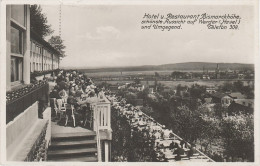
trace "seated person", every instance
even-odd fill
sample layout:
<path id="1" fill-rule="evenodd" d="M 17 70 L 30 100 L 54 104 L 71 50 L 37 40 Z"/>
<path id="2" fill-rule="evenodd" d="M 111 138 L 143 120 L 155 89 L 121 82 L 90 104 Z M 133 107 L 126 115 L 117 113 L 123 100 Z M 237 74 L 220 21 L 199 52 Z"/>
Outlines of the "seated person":
<path id="1" fill-rule="evenodd" d="M 187 146 L 187 142 L 183 140 L 181 140 L 180 144 L 182 148 L 186 148 Z"/>
<path id="2" fill-rule="evenodd" d="M 94 88 L 95 93 L 98 98 L 98 96 L 99 92 L 97 88 Z"/>
<path id="3" fill-rule="evenodd" d="M 159 153 L 159 158 L 158 156 L 159 161 L 165 161 L 166 160 L 165 155 L 161 150 Z"/>
<path id="4" fill-rule="evenodd" d="M 60 98 L 62 99 L 66 99 L 68 96 L 65 90 L 63 88 L 59 93 Z"/>
<path id="5" fill-rule="evenodd" d="M 159 146 L 160 149 L 164 149 L 164 146 L 162 142 Z"/>
<path id="6" fill-rule="evenodd" d="M 171 150 L 175 148 L 175 142 L 173 140 L 170 144 L 169 149 Z"/>
<path id="7" fill-rule="evenodd" d="M 178 147 L 174 152 L 174 154 L 178 154 L 177 155 L 175 158 L 176 161 L 181 160 L 181 155 L 185 155 L 185 153 L 184 149 L 180 146 L 178 146 Z"/>
<path id="8" fill-rule="evenodd" d="M 189 157 L 194 156 L 192 155 L 196 153 L 196 148 L 194 144 L 192 144 L 188 153 L 188 154 Z"/>
<path id="9" fill-rule="evenodd" d="M 60 95 L 59 97 L 57 89 L 53 89 L 50 93 L 49 97 L 52 98 L 60 99 Z"/>

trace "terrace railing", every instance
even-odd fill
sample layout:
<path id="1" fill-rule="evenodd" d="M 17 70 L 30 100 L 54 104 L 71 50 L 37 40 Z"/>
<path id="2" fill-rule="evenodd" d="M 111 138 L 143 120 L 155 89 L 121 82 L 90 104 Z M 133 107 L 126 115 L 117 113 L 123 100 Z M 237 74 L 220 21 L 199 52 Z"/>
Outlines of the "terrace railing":
<path id="1" fill-rule="evenodd" d="M 104 96 L 104 98 L 100 100 L 100 99 L 95 103 L 92 104 L 93 110 L 93 117 L 95 117 L 94 120 L 93 127 L 94 131 L 101 130 L 111 130 L 111 112 L 110 103 L 108 99 Z"/>
<path id="2" fill-rule="evenodd" d="M 98 122 L 96 123 L 94 123 L 94 131 L 97 131 L 97 129 L 102 130 L 106 130 L 104 129 L 110 130 L 111 128 L 111 113 L 110 102 L 106 101 L 104 102 L 99 102 L 95 104 L 94 111 L 94 117 L 96 117 L 97 118 L 93 120 Z"/>
<path id="3" fill-rule="evenodd" d="M 6 103 L 6 124 L 13 120 L 16 117 L 23 112 L 34 103 L 37 101 L 41 100 L 43 97 L 48 97 L 49 89 L 49 84 L 46 83 L 29 92 L 22 96 L 18 98 L 13 100 Z M 49 100 L 46 98 L 47 102 Z M 37 109 L 36 111 L 38 111 Z"/>

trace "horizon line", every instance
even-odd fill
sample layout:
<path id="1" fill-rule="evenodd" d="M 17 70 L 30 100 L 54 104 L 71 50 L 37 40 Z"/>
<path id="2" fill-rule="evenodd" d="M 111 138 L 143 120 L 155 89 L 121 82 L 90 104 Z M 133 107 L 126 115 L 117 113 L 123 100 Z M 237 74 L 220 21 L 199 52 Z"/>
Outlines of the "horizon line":
<path id="1" fill-rule="evenodd" d="M 95 66 L 91 67 L 79 66 L 60 66 L 60 68 L 79 68 L 90 69 L 94 69 L 111 68 L 122 68 L 135 67 L 152 66 L 170 65 L 174 64 L 191 63 L 205 63 L 222 64 L 241 64 L 250 65 L 254 65 L 254 63 L 249 63 L 233 62 L 198 62 L 192 61 L 194 62 L 188 61 L 190 62 L 182 62 L 174 63 L 158 64 L 149 64 L 130 66 L 132 65 L 128 66 Z"/>

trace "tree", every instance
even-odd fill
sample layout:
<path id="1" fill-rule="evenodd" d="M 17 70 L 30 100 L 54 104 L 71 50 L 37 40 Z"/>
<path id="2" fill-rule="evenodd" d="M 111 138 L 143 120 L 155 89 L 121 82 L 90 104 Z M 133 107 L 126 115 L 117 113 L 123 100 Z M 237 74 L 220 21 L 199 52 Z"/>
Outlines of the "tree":
<path id="1" fill-rule="evenodd" d="M 129 149 L 131 148 L 131 127 L 125 117 L 121 117 L 118 113 L 118 109 L 117 111 L 114 107 L 112 107 L 111 112 L 112 113 L 111 120 L 111 127 L 113 131 L 113 135 L 112 144 L 111 149 L 112 147 L 112 161 L 125 161 L 131 152 Z"/>
<path id="2" fill-rule="evenodd" d="M 221 87 L 220 89 L 224 92 L 232 91 L 233 89 L 233 84 L 228 82 L 225 82 Z"/>
<path id="3" fill-rule="evenodd" d="M 51 30 L 51 25 L 48 25 L 47 22 L 47 17 L 42 13 L 42 9 L 40 5 L 31 5 L 30 8 L 30 26 L 31 30 L 38 34 L 39 36 L 43 38 L 47 36 L 52 34 L 53 32 L 52 28 Z"/>
<path id="4" fill-rule="evenodd" d="M 228 113 L 228 112 L 227 108 L 221 107 L 223 106 L 219 103 L 218 103 L 214 105 L 213 110 L 215 115 L 213 115 L 217 118 L 222 119 L 222 117 Z"/>
<path id="5" fill-rule="evenodd" d="M 239 80 L 240 81 L 237 81 L 233 83 L 234 89 L 236 91 L 241 92 L 243 87 L 244 87 L 243 84 L 243 82 Z"/>
<path id="6" fill-rule="evenodd" d="M 224 141 L 226 154 L 230 157 L 231 155 L 233 162 L 235 157 L 239 157 L 250 161 L 254 161 L 254 120 L 253 115 L 248 115 L 240 114 L 238 115 L 225 117 L 222 122 L 222 136 Z"/>
<path id="7" fill-rule="evenodd" d="M 182 78 L 186 75 L 185 74 L 184 72 L 175 71 L 171 73 L 171 77 L 174 78 L 179 79 L 177 78 Z"/>
<path id="8" fill-rule="evenodd" d="M 200 145 L 205 145 L 204 146 L 204 150 L 206 153 L 209 147 L 211 148 L 212 143 L 215 142 L 216 139 L 219 138 L 221 129 L 220 128 L 220 120 L 216 118 L 209 116 L 205 114 L 203 115 L 201 115 L 202 120 L 201 124 L 199 140 L 200 140 Z M 202 143 L 203 140 L 203 144 Z"/>
<path id="9" fill-rule="evenodd" d="M 135 93 L 131 92 L 127 92 L 125 95 L 125 98 L 128 103 L 135 105 L 136 103 L 137 95 Z"/>
<path id="10" fill-rule="evenodd" d="M 202 93 L 203 95 L 206 91 L 206 88 L 197 84 L 193 85 L 192 85 L 189 90 L 190 92 L 190 96 L 193 98 L 199 98 L 199 100 L 202 96 Z"/>
<path id="11" fill-rule="evenodd" d="M 52 46 L 53 47 L 58 51 L 60 52 L 61 56 L 61 57 L 65 57 L 66 56 L 65 53 L 64 49 L 67 47 L 63 44 L 63 41 L 60 36 L 53 36 L 49 39 L 48 43 L 49 42 Z"/>
<path id="12" fill-rule="evenodd" d="M 135 78 L 134 80 L 134 84 L 138 85 L 139 83 L 140 85 L 141 81 L 139 78 Z"/>
<path id="13" fill-rule="evenodd" d="M 190 108 L 183 106 L 185 107 L 179 107 L 176 109 L 172 109 L 170 117 L 171 121 L 172 130 L 177 134 L 184 138 L 187 141 L 191 143 L 193 143 L 198 139 L 201 132 L 201 125 L 202 121 L 200 112 L 196 110 L 193 111 L 189 109 Z"/>

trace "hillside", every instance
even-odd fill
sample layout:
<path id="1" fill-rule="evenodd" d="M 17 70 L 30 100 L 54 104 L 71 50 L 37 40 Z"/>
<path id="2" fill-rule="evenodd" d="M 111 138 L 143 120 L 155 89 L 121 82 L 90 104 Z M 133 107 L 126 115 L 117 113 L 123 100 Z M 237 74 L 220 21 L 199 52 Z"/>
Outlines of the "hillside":
<path id="1" fill-rule="evenodd" d="M 219 64 L 220 71 L 221 70 L 225 70 L 229 68 L 229 69 L 234 70 L 245 70 L 249 69 L 254 70 L 254 65 L 252 64 L 231 63 L 216 63 L 198 62 L 188 62 L 186 63 L 164 64 L 162 65 L 149 65 L 141 66 L 121 67 L 110 67 L 102 68 L 82 69 L 84 68 L 77 69 L 85 72 L 111 72 L 130 71 L 155 71 L 174 70 L 178 70 L 180 71 L 185 70 L 190 71 L 194 70 L 195 71 L 202 70 L 204 66 L 205 70 L 215 70 L 217 66 L 217 64 Z"/>

